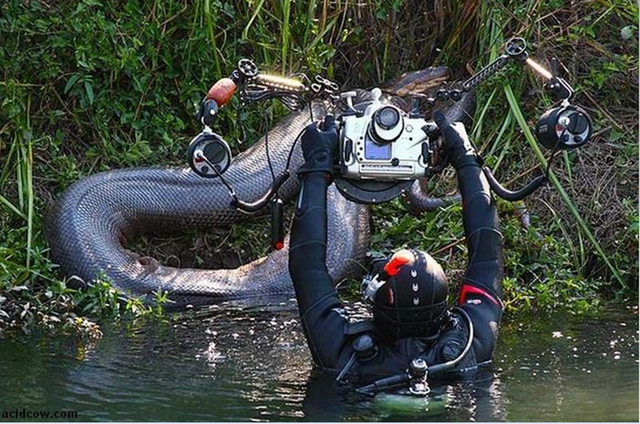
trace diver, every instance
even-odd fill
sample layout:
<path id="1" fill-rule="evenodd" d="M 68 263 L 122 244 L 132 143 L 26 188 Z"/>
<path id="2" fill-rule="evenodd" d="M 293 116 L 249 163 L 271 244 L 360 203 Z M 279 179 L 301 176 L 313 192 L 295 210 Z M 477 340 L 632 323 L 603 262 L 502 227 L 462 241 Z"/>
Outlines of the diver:
<path id="1" fill-rule="evenodd" d="M 327 187 L 331 184 L 339 141 L 334 118 L 328 115 L 322 124 L 310 124 L 301 138 L 304 162 L 297 173 L 302 182 L 291 234 L 289 269 L 293 281 L 304 332 L 315 364 L 323 369 L 335 371 L 338 380 L 353 379 L 376 389 L 382 389 L 385 381 L 397 382 L 409 374 L 409 368 L 415 366 L 421 370 L 424 381 L 436 371 L 470 371 L 491 361 L 503 308 L 501 297 L 503 269 L 502 241 L 496 208 L 478 158 L 462 123 L 451 124 L 440 111 L 435 111 L 433 117 L 441 132 L 449 162 L 456 170 L 463 207 L 463 221 L 468 251 L 468 263 L 455 306 L 451 309 L 448 304 L 448 283 L 443 269 L 428 253 L 415 249 L 398 251 L 390 257 L 373 261 L 362 285 L 363 298 L 372 308 L 373 320 L 356 322 L 347 315 L 326 266 L 327 220 L 326 197 Z"/>

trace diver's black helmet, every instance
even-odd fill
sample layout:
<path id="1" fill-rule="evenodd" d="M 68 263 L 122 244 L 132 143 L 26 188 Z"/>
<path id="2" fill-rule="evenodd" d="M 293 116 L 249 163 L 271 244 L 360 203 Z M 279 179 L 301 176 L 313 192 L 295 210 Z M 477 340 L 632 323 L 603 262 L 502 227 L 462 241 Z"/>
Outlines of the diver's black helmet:
<path id="1" fill-rule="evenodd" d="M 374 260 L 369 273 L 365 276 L 362 289 L 364 299 L 372 305 L 375 326 L 385 339 L 392 341 L 407 337 L 437 338 L 447 315 L 448 283 L 443 269 L 429 254 L 415 249 L 399 251 L 389 258 Z"/>

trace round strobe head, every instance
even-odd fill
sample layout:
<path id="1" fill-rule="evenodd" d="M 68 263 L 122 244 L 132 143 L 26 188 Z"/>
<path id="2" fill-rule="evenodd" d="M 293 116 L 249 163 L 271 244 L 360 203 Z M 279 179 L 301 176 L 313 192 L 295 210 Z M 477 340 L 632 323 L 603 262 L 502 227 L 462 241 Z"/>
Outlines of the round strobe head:
<path id="1" fill-rule="evenodd" d="M 550 149 L 565 150 L 569 150 L 583 146 L 591 137 L 593 125 L 590 117 L 582 108 L 572 105 L 568 105 L 551 109 L 543 114 L 536 126 L 535 131 L 538 140 L 541 144 Z"/>
<path id="2" fill-rule="evenodd" d="M 231 163 L 232 154 L 228 143 L 216 134 L 203 132 L 195 137 L 191 142 L 188 149 L 188 161 L 191 168 L 197 175 L 207 178 L 215 178 L 222 174 L 227 170 Z"/>

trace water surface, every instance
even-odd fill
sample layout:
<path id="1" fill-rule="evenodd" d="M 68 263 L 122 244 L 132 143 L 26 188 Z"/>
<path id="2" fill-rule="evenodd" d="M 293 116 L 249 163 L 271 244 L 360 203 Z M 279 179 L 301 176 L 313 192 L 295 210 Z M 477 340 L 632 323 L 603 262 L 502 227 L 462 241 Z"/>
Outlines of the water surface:
<path id="1" fill-rule="evenodd" d="M 463 380 L 446 381 L 433 385 L 431 395 L 425 399 L 380 395 L 373 399 L 356 394 L 351 388 L 337 385 L 331 376 L 313 370 L 295 308 L 288 304 L 272 310 L 223 310 L 170 323 L 103 325 L 103 339 L 93 342 L 66 336 L 36 336 L 0 341 L 0 410 L 74 410 L 82 421 L 114 420 L 157 421 L 270 421 L 308 420 L 315 421 L 367 421 L 371 420 L 426 421 L 638 421 L 638 311 L 608 312 L 597 318 L 580 318 L 566 314 L 512 319 L 504 323 L 493 365 Z"/>

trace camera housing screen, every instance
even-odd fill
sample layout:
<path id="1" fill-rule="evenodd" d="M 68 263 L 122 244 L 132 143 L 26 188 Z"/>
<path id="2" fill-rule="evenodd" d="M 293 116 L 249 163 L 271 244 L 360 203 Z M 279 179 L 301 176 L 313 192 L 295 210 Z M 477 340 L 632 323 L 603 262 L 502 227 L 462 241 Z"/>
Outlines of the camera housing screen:
<path id="1" fill-rule="evenodd" d="M 365 138 L 365 158 L 368 160 L 391 160 L 391 143 L 380 145 L 376 143 L 367 135 Z"/>

